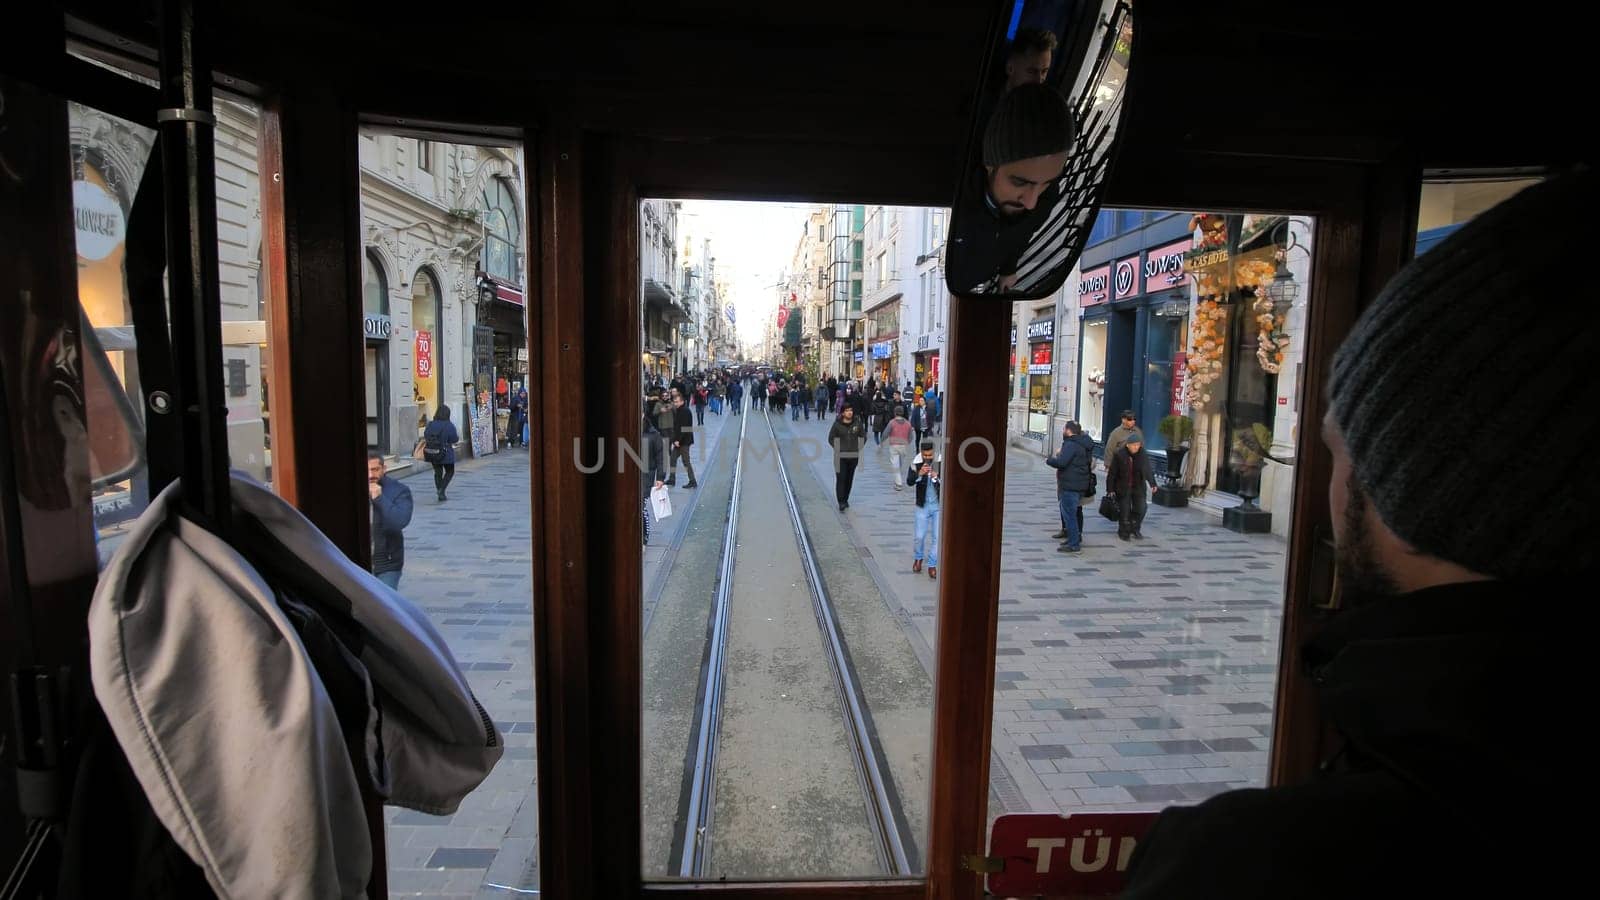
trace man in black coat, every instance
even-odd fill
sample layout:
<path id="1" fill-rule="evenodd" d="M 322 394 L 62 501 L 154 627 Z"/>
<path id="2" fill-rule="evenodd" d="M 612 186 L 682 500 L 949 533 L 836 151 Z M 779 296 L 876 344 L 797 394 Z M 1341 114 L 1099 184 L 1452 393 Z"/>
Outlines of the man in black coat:
<path id="1" fill-rule="evenodd" d="M 676 394 L 673 399 L 673 415 L 672 426 L 668 437 L 670 444 L 670 471 L 666 484 L 676 486 L 677 465 L 681 461 L 686 470 L 688 479 L 685 488 L 692 489 L 698 487 L 696 477 L 690 456 L 690 449 L 694 443 L 694 420 L 682 394 Z"/>
<path id="2" fill-rule="evenodd" d="M 1469 222 L 1409 265 L 1368 306 L 1333 361 L 1322 435 L 1333 457 L 1328 494 L 1338 576 L 1337 614 L 1301 649 L 1302 670 L 1281 675 L 1310 690 L 1330 732 L 1324 764 L 1313 780 L 1218 795 L 1200 806 L 1168 809 L 1137 847 L 1123 900 L 1191 898 L 1548 897 L 1571 895 L 1590 866 L 1577 847 L 1591 785 L 1572 773 L 1588 756 L 1575 734 L 1540 740 L 1586 705 L 1593 688 L 1593 602 L 1580 599 L 1595 585 L 1600 480 L 1574 478 L 1600 440 L 1600 417 L 1586 416 L 1566 441 L 1542 443 L 1534 466 L 1518 441 L 1468 441 L 1445 454 L 1425 436 L 1504 421 L 1506 409 L 1543 422 L 1597 387 L 1593 368 L 1553 363 L 1555 347 L 1595 347 L 1600 329 L 1578 292 L 1539 292 L 1540 276 L 1588 250 L 1586 233 L 1542 228 L 1545 223 L 1585 221 L 1600 200 L 1600 181 L 1589 172 L 1531 187 Z M 1545 305 L 1537 317 L 1521 315 L 1536 296 Z"/>
<path id="3" fill-rule="evenodd" d="M 1126 441 L 1123 447 L 1111 458 L 1107 480 L 1107 491 L 1116 495 L 1120 511 L 1118 535 L 1121 540 L 1143 540 L 1142 523 L 1147 511 L 1147 499 L 1143 486 L 1148 485 L 1153 495 L 1157 487 L 1149 457 L 1144 451 L 1142 435 L 1135 434 Z"/>

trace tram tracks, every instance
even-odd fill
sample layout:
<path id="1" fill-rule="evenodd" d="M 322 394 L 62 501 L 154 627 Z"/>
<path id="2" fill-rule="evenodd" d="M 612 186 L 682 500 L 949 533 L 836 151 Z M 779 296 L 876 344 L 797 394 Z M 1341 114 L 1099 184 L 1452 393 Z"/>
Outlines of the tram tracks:
<path id="1" fill-rule="evenodd" d="M 871 713 L 840 628 L 838 619 L 779 444 L 770 416 L 765 418 L 774 453 L 754 456 L 774 466 L 817 629 L 816 649 L 822 653 L 837 706 L 837 719 L 860 792 L 860 806 L 882 875 L 913 875 L 909 831 L 896 799 L 889 766 L 875 738 Z M 747 452 L 743 422 L 732 474 L 733 485 L 701 673 L 685 797 L 674 855 L 675 875 L 700 880 L 714 877 L 711 861 L 716 835 L 718 776 L 730 638 L 734 604 L 761 603 L 763 597 L 733 597 Z M 771 521 L 772 510 L 760 510 L 763 524 Z M 818 744 L 827 743 L 823 735 L 811 735 Z"/>

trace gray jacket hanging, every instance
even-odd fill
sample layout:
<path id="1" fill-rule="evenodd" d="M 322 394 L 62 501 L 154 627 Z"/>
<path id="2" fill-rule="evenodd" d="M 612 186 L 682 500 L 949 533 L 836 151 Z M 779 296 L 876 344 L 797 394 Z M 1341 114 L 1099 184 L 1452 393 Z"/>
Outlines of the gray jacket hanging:
<path id="1" fill-rule="evenodd" d="M 422 611 L 344 557 L 307 519 L 264 487 L 235 472 L 231 544 L 176 513 L 177 483 L 166 489 L 137 521 L 102 573 L 89 614 L 93 688 L 120 746 L 159 819 L 221 897 L 324 898 L 361 896 L 370 874 L 372 851 L 359 789 L 362 781 L 393 804 L 444 816 L 486 777 L 503 753 L 503 743 L 436 629 Z M 332 656 L 343 660 L 339 672 L 318 672 Z M 364 760 L 359 776 L 351 757 Z M 309 617 L 316 628 L 301 635 Z"/>

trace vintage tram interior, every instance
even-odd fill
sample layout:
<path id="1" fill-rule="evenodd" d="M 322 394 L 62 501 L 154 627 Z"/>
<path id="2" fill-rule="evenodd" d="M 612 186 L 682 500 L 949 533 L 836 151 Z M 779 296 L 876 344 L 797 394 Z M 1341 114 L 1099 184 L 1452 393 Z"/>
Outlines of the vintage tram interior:
<path id="1" fill-rule="evenodd" d="M 0 643 L 7 679 L 0 831 L 8 897 L 105 896 L 319 895 L 465 897 L 1114 896 L 1129 859 L 1071 890 L 1011 875 L 1085 863 L 1069 836 L 1025 843 L 996 819 L 1148 815 L 1234 789 L 1304 783 L 1338 750 L 1301 647 L 1347 613 L 1328 492 L 1335 456 L 1321 437 L 1335 352 L 1393 275 L 1495 203 L 1594 162 L 1580 117 L 1595 71 L 1563 11 L 1418 4 L 1118 0 L 809 0 L 435 5 L 85 0 L 14 6 L 0 32 L 0 526 Z M 174 598 L 169 629 L 205 622 L 216 598 L 333 596 L 324 614 L 363 719 L 319 719 L 349 755 L 279 753 L 285 710 L 341 703 L 338 684 L 309 687 L 233 653 L 95 617 L 124 595 Z M 1056 552 L 1053 457 L 1069 420 L 1100 458 L 1124 408 L 1135 413 L 1158 470 L 1147 543 L 1122 542 L 1090 504 L 1082 556 Z M 820 387 L 829 371 L 897 389 L 948 469 L 936 501 L 938 563 L 911 542 L 932 483 L 864 431 L 862 476 L 836 498 L 829 434 L 852 402 Z M 676 517 L 641 509 L 639 434 L 687 420 L 651 392 L 709 377 L 690 490 L 676 482 L 680 448 L 661 445 Z M 174 540 L 256 542 L 240 559 L 296 573 L 293 590 L 225 573 L 196 582 L 171 560 L 128 562 L 166 486 Z M 323 784 L 329 811 L 307 813 L 307 863 L 265 867 L 243 823 L 270 833 L 286 785 Z M 173 702 L 129 701 L 150 744 L 139 752 L 104 692 L 125 681 Z M 406 575 L 382 538 L 389 484 L 406 484 Z M 1578 409 L 1575 422 L 1495 422 L 1518 442 L 1548 425 L 1582 441 L 1595 417 Z M 782 243 L 782 274 L 738 258 L 771 223 Z M 1525 298 L 1548 291 L 1590 293 L 1576 259 Z M 259 752 L 284 766 L 248 777 L 227 763 Z M 196 731 L 246 681 L 259 697 Z M 139 796 L 158 770 L 179 783 L 167 800 Z M 127 642 L 118 681 L 105 675 L 110 637 Z M 1417 435 L 1444 456 L 1475 435 Z M 784 396 L 751 400 L 775 371 Z M 1577 220 L 1527 223 L 1570 235 Z M 968 466 L 968 445 L 1001 458 Z M 231 728 L 261 718 L 253 743 Z"/>

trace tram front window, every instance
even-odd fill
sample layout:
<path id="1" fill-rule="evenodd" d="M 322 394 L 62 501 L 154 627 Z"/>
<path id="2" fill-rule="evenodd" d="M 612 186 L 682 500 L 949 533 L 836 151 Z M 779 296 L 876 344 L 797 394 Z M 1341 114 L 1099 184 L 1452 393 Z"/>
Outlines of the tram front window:
<path id="1" fill-rule="evenodd" d="M 931 772 L 932 638 L 938 562 L 938 487 L 916 459 L 919 437 L 937 438 L 944 317 L 938 262 L 945 210 L 849 204 L 770 204 L 651 199 L 640 205 L 641 439 L 619 462 L 639 474 L 644 528 L 643 873 L 650 879 L 815 880 L 910 876 L 924 871 Z"/>

